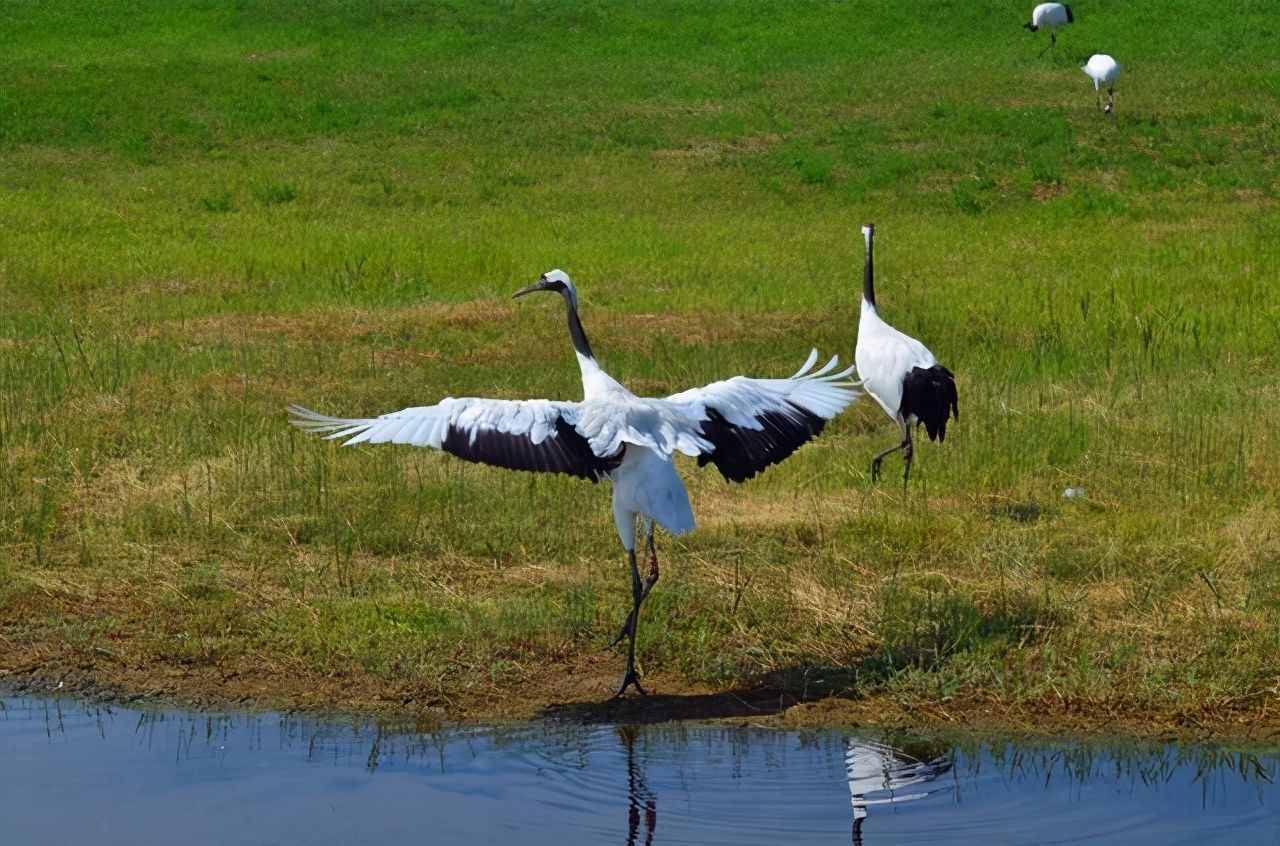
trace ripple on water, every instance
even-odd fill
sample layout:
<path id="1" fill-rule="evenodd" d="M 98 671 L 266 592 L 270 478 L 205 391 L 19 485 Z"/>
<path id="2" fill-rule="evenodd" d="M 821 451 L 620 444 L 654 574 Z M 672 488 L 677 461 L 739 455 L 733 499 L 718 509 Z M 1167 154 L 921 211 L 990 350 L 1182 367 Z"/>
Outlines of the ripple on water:
<path id="1" fill-rule="evenodd" d="M 273 714 L 206 714 L 79 705 L 68 700 L 0 699 L 0 810 L 10 842 L 114 844 L 179 837 L 185 846 L 207 843 L 465 843 L 792 844 L 851 840 L 856 843 L 1280 842 L 1276 757 L 1260 752 L 1227 752 L 1209 747 L 1148 746 L 1070 742 L 1024 745 L 959 740 L 955 745 L 909 736 L 856 736 L 834 731 L 789 732 L 706 725 L 588 726 L 545 722 L 506 728 L 401 733 L 374 725 Z"/>

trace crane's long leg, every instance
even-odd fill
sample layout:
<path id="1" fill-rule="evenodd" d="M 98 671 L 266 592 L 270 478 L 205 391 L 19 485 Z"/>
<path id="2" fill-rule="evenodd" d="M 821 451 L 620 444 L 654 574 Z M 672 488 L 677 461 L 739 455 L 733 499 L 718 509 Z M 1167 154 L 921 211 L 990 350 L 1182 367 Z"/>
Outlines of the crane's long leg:
<path id="1" fill-rule="evenodd" d="M 623 695 L 629 685 L 634 685 L 643 696 L 648 694 L 641 685 L 639 675 L 635 666 L 635 648 L 638 617 L 642 603 L 652 589 L 659 577 L 659 569 L 654 540 L 654 522 L 646 517 L 646 544 L 649 554 L 649 572 L 642 583 L 634 551 L 628 551 L 632 580 L 633 608 L 613 644 L 617 644 L 624 636 L 629 636 L 627 668 L 615 698 Z"/>
<path id="2" fill-rule="evenodd" d="M 904 495 L 907 490 L 907 486 L 913 458 L 913 441 L 910 426 L 904 426 L 905 441 L 903 447 L 904 468 L 903 481 Z"/>
<path id="3" fill-rule="evenodd" d="M 654 525 L 652 520 L 646 520 L 646 544 L 649 555 L 650 570 L 641 586 L 639 602 L 643 602 L 649 593 L 659 577 L 659 568 L 654 540 Z M 615 639 L 611 642 L 610 646 L 616 646 L 621 640 L 632 632 L 635 619 L 638 613 L 638 602 L 628 616 Z M 638 570 L 635 577 L 638 578 Z"/>
<path id="4" fill-rule="evenodd" d="M 896 451 L 909 449 L 910 443 L 910 434 L 905 421 L 900 415 L 897 419 L 902 431 L 902 439 L 899 443 L 882 451 L 873 457 L 871 468 L 871 474 L 873 482 L 878 480 L 880 476 L 880 469 L 883 459 L 888 455 Z"/>
<path id="5" fill-rule="evenodd" d="M 638 616 L 643 590 L 634 550 L 628 550 L 628 556 L 632 580 L 633 608 L 624 626 L 624 631 L 630 634 L 628 644 L 627 665 L 620 685 L 613 698 L 621 697 L 630 685 L 634 685 L 641 694 L 647 695 L 640 683 L 638 674 L 635 667 L 635 638 Z"/>

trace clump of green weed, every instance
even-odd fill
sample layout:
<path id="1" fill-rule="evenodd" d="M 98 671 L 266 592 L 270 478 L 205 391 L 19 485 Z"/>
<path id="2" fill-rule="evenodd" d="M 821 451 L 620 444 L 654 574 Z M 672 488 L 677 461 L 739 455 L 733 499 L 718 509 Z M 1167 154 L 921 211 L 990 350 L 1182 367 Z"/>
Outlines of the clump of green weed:
<path id="1" fill-rule="evenodd" d="M 200 198 L 200 205 L 205 211 L 213 213 L 228 213 L 235 210 L 235 206 L 233 197 L 230 191 L 225 190 Z"/>
<path id="2" fill-rule="evenodd" d="M 288 183 L 279 183 L 267 181 L 256 184 L 252 190 L 254 198 L 263 205 L 270 206 L 293 202 L 298 196 L 298 191 L 294 186 Z"/>
<path id="3" fill-rule="evenodd" d="M 224 598 L 228 595 L 228 591 L 224 584 L 220 566 L 217 562 L 210 561 L 201 563 L 191 568 L 183 575 L 180 586 L 182 593 L 193 600 L 214 601 Z"/>

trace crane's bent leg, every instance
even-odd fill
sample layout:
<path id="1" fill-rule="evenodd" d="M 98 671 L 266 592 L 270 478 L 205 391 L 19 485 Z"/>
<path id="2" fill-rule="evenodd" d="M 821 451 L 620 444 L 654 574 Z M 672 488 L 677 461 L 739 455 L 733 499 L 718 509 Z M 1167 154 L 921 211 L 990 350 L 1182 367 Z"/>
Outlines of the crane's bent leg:
<path id="1" fill-rule="evenodd" d="M 646 542 L 649 555 L 649 561 L 650 569 L 644 581 L 641 602 L 648 595 L 659 578 L 659 567 L 654 540 L 654 521 L 650 518 L 647 522 L 647 537 Z"/>
<path id="2" fill-rule="evenodd" d="M 879 480 L 881 463 L 886 456 L 905 447 L 905 441 L 886 449 L 874 456 L 871 466 L 871 472 L 872 482 Z"/>
<path id="3" fill-rule="evenodd" d="M 900 415 L 897 420 L 902 430 L 902 439 L 899 444 L 886 449 L 874 456 L 871 467 L 872 482 L 879 480 L 881 463 L 886 456 L 896 451 L 909 448 L 909 432 L 905 421 Z"/>

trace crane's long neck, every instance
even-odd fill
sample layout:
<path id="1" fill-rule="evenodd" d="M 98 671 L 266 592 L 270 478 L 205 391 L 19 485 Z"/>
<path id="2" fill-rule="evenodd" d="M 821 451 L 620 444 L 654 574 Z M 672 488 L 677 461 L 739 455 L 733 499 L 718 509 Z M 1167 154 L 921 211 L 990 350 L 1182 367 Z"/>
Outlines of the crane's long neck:
<path id="1" fill-rule="evenodd" d="M 595 358 L 577 311 L 576 295 L 566 290 L 563 294 L 566 304 L 569 333 L 573 344 L 583 380 L 584 399 L 588 399 L 607 389 L 612 383 Z"/>
<path id="2" fill-rule="evenodd" d="M 876 306 L 874 287 L 873 256 L 873 230 L 867 227 L 864 231 L 865 247 L 865 257 L 863 291 L 863 304 L 869 306 L 874 310 Z"/>
<path id="3" fill-rule="evenodd" d="M 578 354 L 594 361 L 594 357 L 589 342 L 578 315 L 575 298 L 566 292 L 564 297 L 567 308 L 568 327 L 571 339 L 575 349 Z"/>

